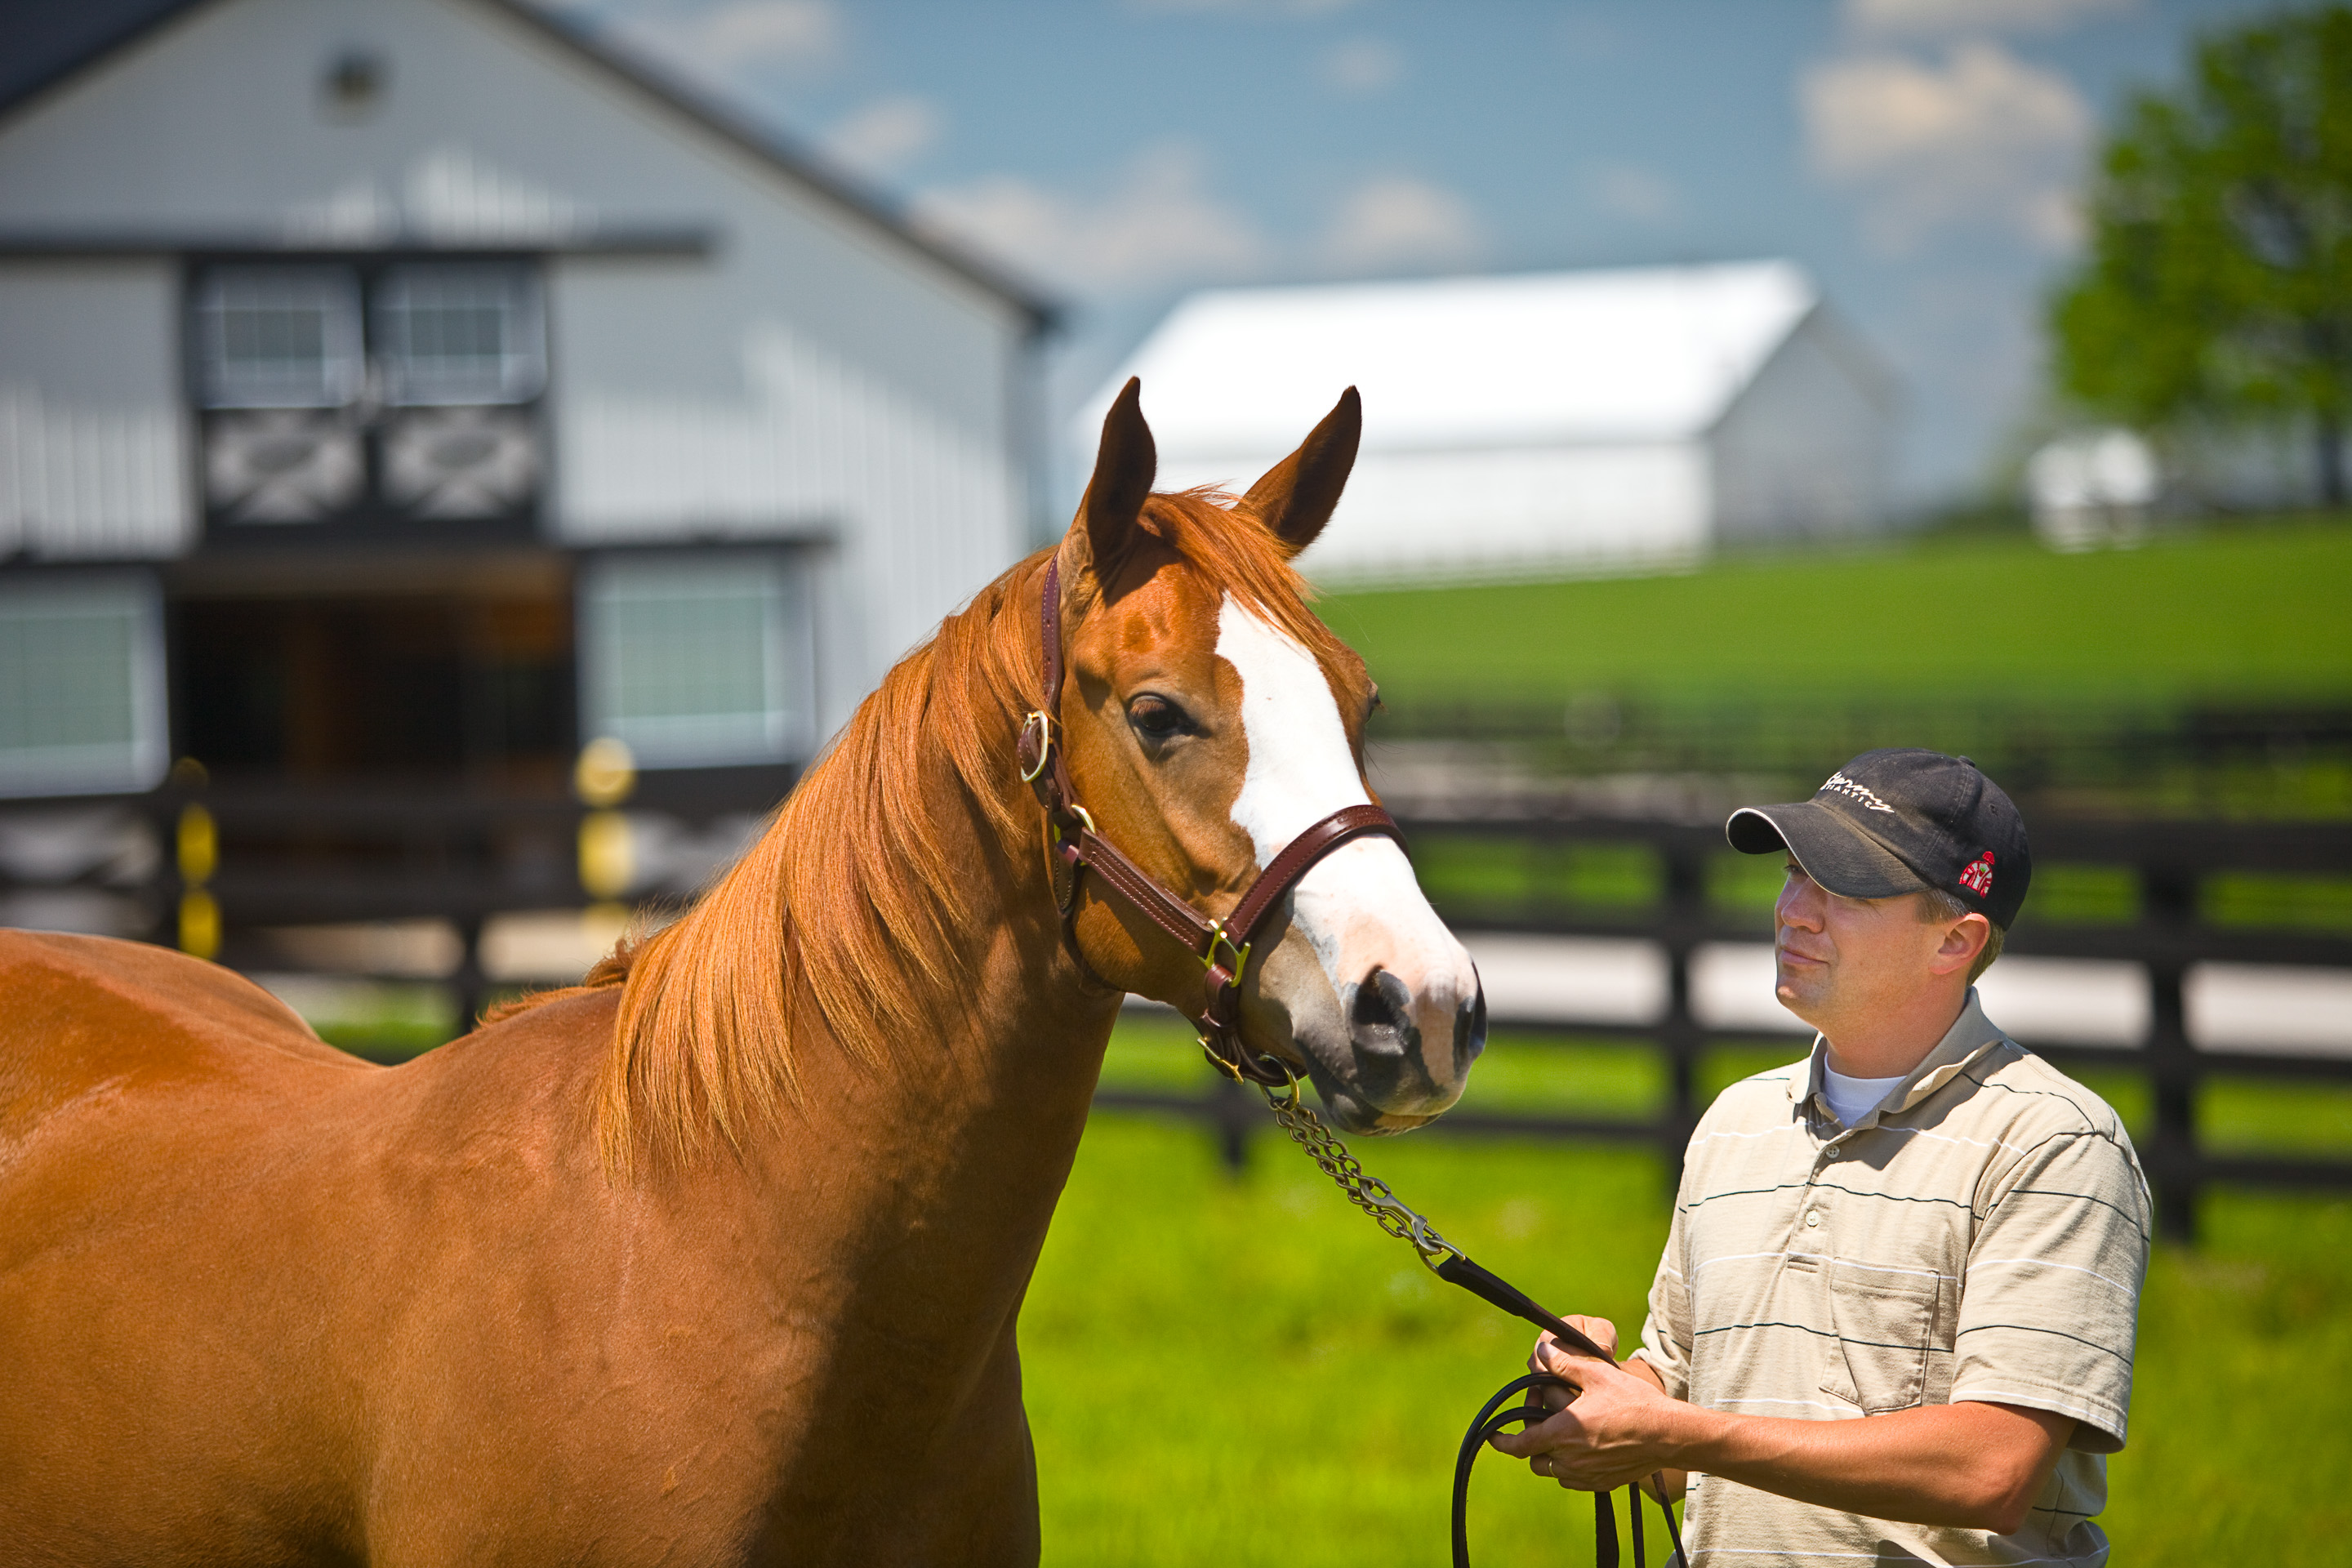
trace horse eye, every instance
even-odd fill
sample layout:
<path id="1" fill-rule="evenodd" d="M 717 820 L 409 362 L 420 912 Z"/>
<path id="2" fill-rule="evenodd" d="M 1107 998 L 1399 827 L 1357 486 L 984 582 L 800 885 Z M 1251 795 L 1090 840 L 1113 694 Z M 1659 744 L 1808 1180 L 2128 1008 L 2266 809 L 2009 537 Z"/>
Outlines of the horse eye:
<path id="1" fill-rule="evenodd" d="M 1182 710 L 1164 698 L 1152 693 L 1137 696 L 1129 705 L 1128 713 L 1131 725 L 1147 739 L 1157 741 L 1166 740 L 1190 728 L 1189 719 Z"/>

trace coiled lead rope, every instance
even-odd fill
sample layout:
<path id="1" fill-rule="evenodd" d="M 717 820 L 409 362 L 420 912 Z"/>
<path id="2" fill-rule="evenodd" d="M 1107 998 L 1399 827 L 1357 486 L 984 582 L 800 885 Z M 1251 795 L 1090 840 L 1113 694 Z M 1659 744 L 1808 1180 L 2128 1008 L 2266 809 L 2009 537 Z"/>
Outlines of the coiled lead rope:
<path id="1" fill-rule="evenodd" d="M 1559 1343 L 1600 1360 L 1615 1363 L 1608 1352 L 1449 1242 L 1380 1179 L 1370 1174 L 1305 1103 L 1296 1077 L 1281 1089 L 1258 1086 L 1284 1131 L 1381 1231 L 1412 1247 L 1422 1262 L 1438 1277 L 1552 1334 Z M 1453 1568 L 1471 1568 L 1465 1523 L 1471 1468 L 1490 1438 L 1516 1427 L 1536 1425 L 1552 1414 L 1534 1394 L 1555 1387 L 1576 1396 L 1574 1385 L 1550 1373 L 1530 1373 L 1513 1380 L 1488 1399 L 1470 1426 L 1457 1456 L 1452 1499 L 1451 1536 Z M 1613 1498 L 1604 1490 L 1594 1495 L 1597 1568 L 1619 1568 L 1620 1550 Z M 1651 1478 L 1673 1548 L 1675 1568 L 1685 1563 L 1677 1522 L 1660 1472 Z M 1646 1568 L 1639 1484 L 1627 1488 L 1634 1568 Z M 1532 1396 L 1507 1411 L 1500 1407 L 1522 1392 Z M 1213 1064 L 1236 1077 L 1213 1050 L 1208 1052 Z"/>

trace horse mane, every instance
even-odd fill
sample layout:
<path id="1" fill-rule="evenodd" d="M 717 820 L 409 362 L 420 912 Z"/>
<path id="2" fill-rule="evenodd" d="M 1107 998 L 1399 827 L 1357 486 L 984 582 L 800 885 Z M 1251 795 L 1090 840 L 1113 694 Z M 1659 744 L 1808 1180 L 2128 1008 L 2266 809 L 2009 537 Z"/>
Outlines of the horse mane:
<path id="1" fill-rule="evenodd" d="M 968 867 L 957 863 L 953 822 L 983 824 L 1011 844 L 1034 830 L 1024 793 L 1009 788 L 1013 730 L 1037 700 L 1040 634 L 1033 605 L 1049 548 L 1009 568 L 895 666 L 774 814 L 759 841 L 672 925 L 624 942 L 575 988 L 509 1004 L 496 1017 L 579 990 L 620 987 L 619 1012 L 594 1098 L 593 1121 L 602 1160 L 614 1181 L 630 1181 L 648 1155 L 656 1165 L 691 1162 L 720 1140 L 732 1146 L 797 1095 L 794 1041 L 806 1031 L 828 1033 L 858 1059 L 879 1063 L 896 1039 L 945 1032 L 970 978 Z M 1347 650 L 1307 608 L 1306 585 L 1253 509 L 1226 493 L 1205 488 L 1148 498 L 1139 522 L 1211 581 L 1298 639 L 1329 671 Z"/>

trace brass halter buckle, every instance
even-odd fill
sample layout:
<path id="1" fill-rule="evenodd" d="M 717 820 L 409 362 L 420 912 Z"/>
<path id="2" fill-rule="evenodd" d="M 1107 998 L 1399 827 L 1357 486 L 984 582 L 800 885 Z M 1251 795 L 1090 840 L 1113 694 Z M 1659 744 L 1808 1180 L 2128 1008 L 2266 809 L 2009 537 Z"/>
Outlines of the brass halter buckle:
<path id="1" fill-rule="evenodd" d="M 1224 966 L 1230 977 L 1230 984 L 1236 987 L 1240 984 L 1252 951 L 1251 943 L 1235 944 L 1221 921 L 1213 921 L 1206 950 L 1199 958 L 1207 972 Z M 1219 948 L 1231 954 L 1233 962 L 1229 964 L 1221 964 Z"/>
<path id="2" fill-rule="evenodd" d="M 1034 784 L 1051 762 L 1053 744 L 1053 727 L 1051 719 L 1043 710 L 1032 711 L 1024 720 L 1020 736 L 1020 744 L 1023 749 L 1026 748 L 1032 730 L 1036 731 L 1037 738 L 1034 764 L 1021 770 L 1022 782 Z"/>

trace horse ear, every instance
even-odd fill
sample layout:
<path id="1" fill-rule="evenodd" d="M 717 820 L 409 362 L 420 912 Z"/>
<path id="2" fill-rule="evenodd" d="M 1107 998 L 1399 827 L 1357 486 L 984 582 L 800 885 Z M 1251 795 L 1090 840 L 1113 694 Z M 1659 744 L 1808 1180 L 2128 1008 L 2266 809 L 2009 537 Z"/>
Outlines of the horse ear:
<path id="1" fill-rule="evenodd" d="M 1090 567 L 1098 582 L 1107 581 L 1138 531 L 1139 515 L 1156 474 L 1156 444 L 1139 406 L 1140 379 L 1130 377 L 1105 417 L 1096 464 L 1070 537 L 1084 547 L 1084 560 L 1073 560 L 1072 565 Z"/>
<path id="2" fill-rule="evenodd" d="M 1289 554 L 1296 556 L 1318 537 L 1336 508 L 1357 456 L 1361 432 L 1360 398 L 1352 384 L 1344 391 L 1334 408 L 1309 434 L 1296 451 L 1262 477 L 1248 491 L 1246 499 Z"/>

